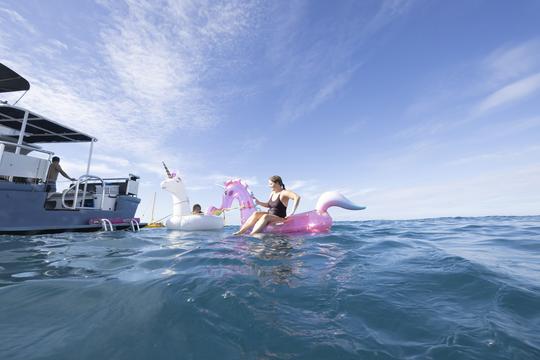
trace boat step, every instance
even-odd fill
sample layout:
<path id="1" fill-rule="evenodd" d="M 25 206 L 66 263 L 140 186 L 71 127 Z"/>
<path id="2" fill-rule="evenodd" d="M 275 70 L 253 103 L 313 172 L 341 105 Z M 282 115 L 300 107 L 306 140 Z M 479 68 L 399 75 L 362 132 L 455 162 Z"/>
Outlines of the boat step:
<path id="1" fill-rule="evenodd" d="M 91 219 L 89 222 L 90 225 L 102 225 L 103 231 L 115 231 L 119 227 L 130 230 L 136 232 L 140 231 L 141 226 L 139 218 L 98 218 L 96 219 Z"/>
<path id="2" fill-rule="evenodd" d="M 101 220 L 101 224 L 102 222 L 103 229 L 105 232 L 110 231 L 114 231 L 114 228 L 111 221 L 108 219 L 104 218 L 102 219 Z M 109 229 L 108 227 L 109 225 Z"/>

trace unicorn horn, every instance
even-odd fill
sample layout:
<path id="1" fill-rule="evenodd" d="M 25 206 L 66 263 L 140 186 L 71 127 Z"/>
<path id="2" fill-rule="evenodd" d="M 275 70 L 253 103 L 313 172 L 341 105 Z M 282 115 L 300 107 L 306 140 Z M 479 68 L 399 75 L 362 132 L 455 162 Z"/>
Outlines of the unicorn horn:
<path id="1" fill-rule="evenodd" d="M 165 169 L 166 173 L 169 178 L 173 178 L 173 177 L 166 165 L 162 160 L 162 163 Z"/>

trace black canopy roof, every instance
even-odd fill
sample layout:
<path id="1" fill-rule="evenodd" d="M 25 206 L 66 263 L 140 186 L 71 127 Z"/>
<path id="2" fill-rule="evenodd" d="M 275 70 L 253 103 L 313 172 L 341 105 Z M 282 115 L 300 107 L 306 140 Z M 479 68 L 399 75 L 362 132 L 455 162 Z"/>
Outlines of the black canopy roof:
<path id="1" fill-rule="evenodd" d="M 19 91 L 24 91 L 29 90 L 30 86 L 29 82 L 14 71 L 4 65 L 0 63 L 0 93 Z"/>
<path id="2" fill-rule="evenodd" d="M 95 141 L 95 138 L 62 125 L 32 112 L 28 111 L 28 118 L 23 141 L 27 143 L 46 143 L 69 142 L 86 142 Z M 20 134 L 26 110 L 15 106 L 1 104 L 0 107 L 0 125 L 18 131 Z M 17 142 L 18 135 L 7 135 Z"/>

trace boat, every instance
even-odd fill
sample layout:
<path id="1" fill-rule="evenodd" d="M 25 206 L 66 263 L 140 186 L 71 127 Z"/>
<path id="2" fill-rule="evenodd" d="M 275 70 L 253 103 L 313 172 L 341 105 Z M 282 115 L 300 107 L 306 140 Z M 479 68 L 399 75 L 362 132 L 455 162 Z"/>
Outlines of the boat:
<path id="1" fill-rule="evenodd" d="M 131 229 L 135 231 L 145 226 L 134 216 L 141 199 L 137 197 L 138 191 L 139 177 L 132 174 L 122 178 L 103 178 L 90 173 L 94 143 L 98 140 L 94 136 L 78 131 L 23 107 L 15 105 L 18 101 L 12 105 L 5 101 L 0 101 L 0 234 L 26 234 L 55 233 L 71 231 L 90 231 Z M 54 143 L 89 143 L 89 151 L 86 173 L 70 183 L 69 187 L 61 192 L 49 192 L 46 183 L 48 170 L 54 153 L 43 148 L 41 144 Z M 0 93 L 28 91 L 30 87 L 29 82 L 10 68 L 0 63 Z"/>
<path id="2" fill-rule="evenodd" d="M 145 226 L 148 228 L 161 228 L 166 226 L 161 222 L 159 220 L 157 221 L 154 220 L 154 215 L 156 196 L 156 191 L 154 194 L 153 201 L 151 217 L 151 221 Z"/>

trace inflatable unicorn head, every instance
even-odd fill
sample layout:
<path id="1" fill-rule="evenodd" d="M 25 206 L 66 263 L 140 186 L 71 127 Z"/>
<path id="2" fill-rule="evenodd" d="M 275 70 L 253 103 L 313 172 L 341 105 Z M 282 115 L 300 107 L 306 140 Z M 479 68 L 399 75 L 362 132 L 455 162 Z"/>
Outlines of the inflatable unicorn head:
<path id="1" fill-rule="evenodd" d="M 210 215 L 191 214 L 190 202 L 189 201 L 184 184 L 181 178 L 170 172 L 166 165 L 163 163 L 167 177 L 164 181 L 161 182 L 161 188 L 170 193 L 173 199 L 173 213 L 166 223 L 168 229 L 177 230 L 193 231 L 204 230 L 221 230 L 224 226 L 224 221 L 222 217 Z"/>
<path id="2" fill-rule="evenodd" d="M 224 184 L 224 193 L 222 199 L 222 203 L 220 208 L 211 207 L 208 211 L 209 214 L 216 214 L 223 210 L 231 209 L 237 200 L 240 211 L 241 221 L 243 224 L 256 209 L 253 198 L 253 194 L 249 188 L 248 184 L 244 181 L 240 179 L 234 179 L 232 180 L 227 180 Z"/>
<path id="3" fill-rule="evenodd" d="M 167 178 L 161 182 L 161 188 L 166 191 L 170 193 L 173 198 L 173 216 L 183 216 L 191 214 L 190 204 L 189 199 L 186 192 L 185 186 L 180 177 L 176 176 L 176 174 L 170 172 L 164 162 L 163 164 L 166 172 Z"/>

